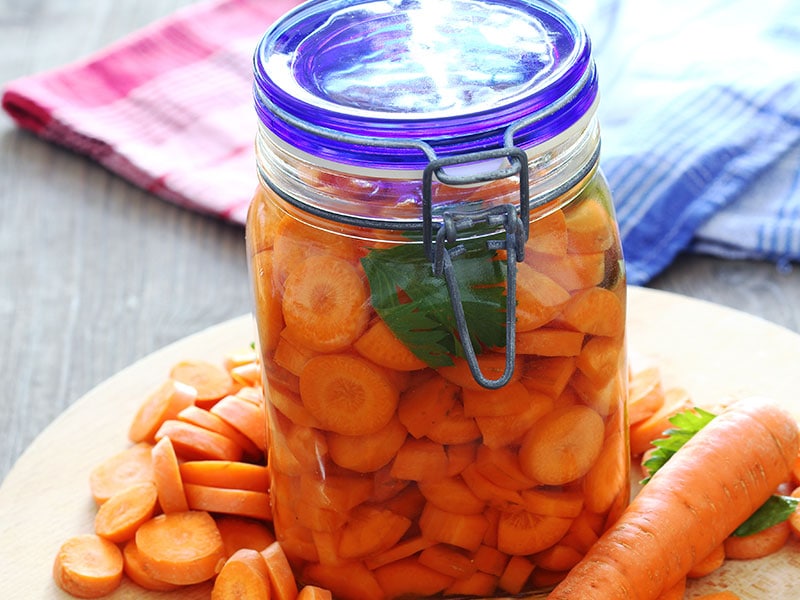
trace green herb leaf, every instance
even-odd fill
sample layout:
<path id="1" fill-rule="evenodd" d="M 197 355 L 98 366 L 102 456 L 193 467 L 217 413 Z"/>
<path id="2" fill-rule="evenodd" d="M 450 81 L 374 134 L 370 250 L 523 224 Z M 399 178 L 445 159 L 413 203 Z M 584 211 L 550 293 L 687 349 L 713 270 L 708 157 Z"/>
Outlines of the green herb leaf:
<path id="1" fill-rule="evenodd" d="M 800 499 L 787 496 L 777 495 L 773 495 L 742 524 L 731 535 L 742 537 L 752 535 L 784 521 L 792 515 L 800 502 Z"/>
<path id="2" fill-rule="evenodd" d="M 444 279 L 433 274 L 431 264 L 418 244 L 408 244 L 385 249 L 373 249 L 361 261 L 369 281 L 373 307 L 397 337 L 419 358 L 432 367 L 452 365 L 454 356 L 464 356 L 463 347 L 459 341 L 448 289 Z M 453 259 L 453 265 L 472 342 L 478 354 L 486 347 L 505 347 L 506 316 L 505 275 L 506 263 L 497 259 L 495 250 L 488 249 L 485 238 L 463 241 L 466 251 Z"/>
<path id="3" fill-rule="evenodd" d="M 715 415 L 700 408 L 697 408 L 674 415 L 669 420 L 674 427 L 663 432 L 667 437 L 653 441 L 653 445 L 658 449 L 642 464 L 650 474 L 640 482 L 645 485 L 659 469 L 691 438 L 713 419 Z"/>

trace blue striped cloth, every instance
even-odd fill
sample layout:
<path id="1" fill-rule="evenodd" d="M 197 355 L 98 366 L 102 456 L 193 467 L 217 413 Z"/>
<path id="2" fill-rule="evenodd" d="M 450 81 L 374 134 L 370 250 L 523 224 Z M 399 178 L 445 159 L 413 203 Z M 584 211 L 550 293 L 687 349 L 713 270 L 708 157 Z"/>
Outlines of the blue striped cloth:
<path id="1" fill-rule="evenodd" d="M 565 0 L 565 5 L 585 24 L 593 43 L 600 79 L 601 98 L 600 115 L 603 143 L 601 163 L 614 194 L 631 284 L 644 284 L 665 269 L 680 252 L 701 252 L 723 257 L 768 260 L 784 266 L 800 260 L 800 0 Z"/>

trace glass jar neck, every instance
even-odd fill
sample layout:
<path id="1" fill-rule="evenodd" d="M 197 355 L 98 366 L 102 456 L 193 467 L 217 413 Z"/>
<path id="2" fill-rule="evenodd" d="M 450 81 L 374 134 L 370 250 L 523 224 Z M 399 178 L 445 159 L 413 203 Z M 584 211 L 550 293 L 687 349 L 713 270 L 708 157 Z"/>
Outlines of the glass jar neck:
<path id="1" fill-rule="evenodd" d="M 343 164 L 313 156 L 285 142 L 260 124 L 256 140 L 256 152 L 259 177 L 262 183 L 285 201 L 302 211 L 337 222 L 378 229 L 414 231 L 422 228 L 425 187 L 425 171 L 412 169 L 376 169 Z M 450 157 L 452 164 L 437 166 L 435 154 L 428 166 L 433 166 L 430 199 L 434 220 L 443 211 L 455 205 L 473 204 L 482 208 L 502 204 L 520 205 L 520 171 L 511 150 L 527 158 L 527 183 L 524 187 L 533 216 L 550 212 L 573 198 L 597 168 L 600 140 L 595 101 L 583 117 L 562 133 L 521 153 L 518 148 Z"/>

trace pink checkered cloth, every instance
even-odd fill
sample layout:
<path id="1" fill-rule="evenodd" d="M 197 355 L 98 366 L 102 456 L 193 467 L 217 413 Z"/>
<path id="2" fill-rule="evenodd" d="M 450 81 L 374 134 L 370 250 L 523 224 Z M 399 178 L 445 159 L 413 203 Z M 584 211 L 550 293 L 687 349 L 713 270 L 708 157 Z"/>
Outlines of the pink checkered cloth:
<path id="1" fill-rule="evenodd" d="M 45 139 L 92 158 L 113 172 L 167 201 L 242 224 L 256 184 L 254 149 L 256 119 L 252 97 L 252 58 L 257 42 L 273 21 L 301 0 L 213 0 L 188 7 L 79 62 L 55 70 L 11 81 L 5 88 L 1 104 L 18 125 Z"/>

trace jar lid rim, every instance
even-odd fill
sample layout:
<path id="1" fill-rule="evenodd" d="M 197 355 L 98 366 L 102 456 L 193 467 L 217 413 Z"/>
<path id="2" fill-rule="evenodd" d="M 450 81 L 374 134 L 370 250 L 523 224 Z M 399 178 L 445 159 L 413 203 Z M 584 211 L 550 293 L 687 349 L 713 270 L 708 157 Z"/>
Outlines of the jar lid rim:
<path id="1" fill-rule="evenodd" d="M 417 168 L 432 159 L 413 140 L 421 140 L 440 156 L 455 155 L 508 145 L 507 128 L 516 126 L 511 143 L 526 149 L 546 141 L 570 127 L 593 106 L 597 93 L 597 80 L 588 36 L 564 9 L 552 0 L 309 0 L 283 16 L 263 36 L 254 52 L 254 91 L 256 111 L 263 124 L 278 137 L 320 158 L 370 167 Z M 363 146 L 352 141 L 358 135 L 386 141 L 411 141 L 410 147 L 388 143 Z M 297 127 L 297 123 L 307 123 L 311 128 Z"/>

